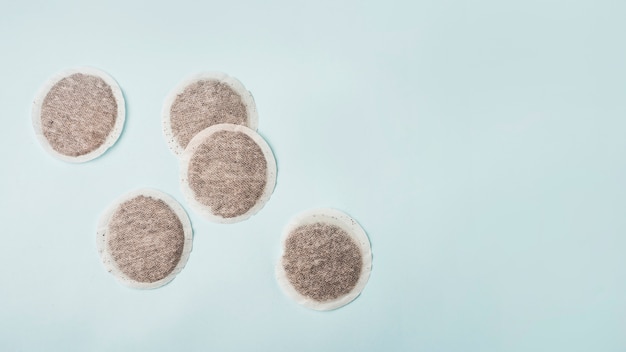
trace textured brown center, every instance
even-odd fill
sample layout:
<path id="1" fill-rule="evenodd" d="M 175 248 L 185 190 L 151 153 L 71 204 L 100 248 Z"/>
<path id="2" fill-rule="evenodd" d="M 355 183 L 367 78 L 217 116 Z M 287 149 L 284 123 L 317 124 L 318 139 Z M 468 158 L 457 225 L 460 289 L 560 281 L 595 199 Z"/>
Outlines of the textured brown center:
<path id="1" fill-rule="evenodd" d="M 113 129 L 117 118 L 117 102 L 109 85 L 99 77 L 80 73 L 76 73 L 62 79 L 51 88 L 44 99 L 41 109 L 41 124 L 43 133 L 53 149 L 61 154 L 74 157 L 87 154 L 99 148 L 105 141 Z"/>
<path id="2" fill-rule="evenodd" d="M 318 301 L 325 301 L 338 298 L 350 292 L 355 286 L 360 276 L 362 265 L 362 257 L 357 245 L 346 231 L 337 226 L 324 223 L 316 223 L 300 226 L 291 232 L 287 237 L 282 263 L 289 281 L 300 294 Z"/>
<path id="3" fill-rule="evenodd" d="M 121 271 L 131 279 L 140 282 L 154 282 L 162 279 L 172 272 L 180 260 L 183 251 L 184 241 L 184 232 L 182 224 L 179 218 L 169 206 L 162 200 L 144 196 L 138 196 L 130 200 L 123 202 L 113 214 L 108 225 L 108 248 L 112 257 Z"/>
<path id="4" fill-rule="evenodd" d="M 213 134 L 199 146 L 191 158 L 188 169 L 188 179 L 189 185 L 199 202 L 209 207 L 214 214 L 226 218 L 231 218 L 244 214 L 255 205 L 263 193 L 267 182 L 267 163 L 261 148 L 247 135 L 240 132 L 220 131 Z"/>
<path id="5" fill-rule="evenodd" d="M 193 83 L 186 87 L 183 92 L 178 95 L 172 104 L 170 110 L 170 123 L 173 135 L 184 149 L 195 135 L 206 128 L 216 124 L 226 123 L 242 125 L 246 125 L 248 121 L 247 111 L 241 96 L 225 83 L 213 80 L 202 80 Z"/>

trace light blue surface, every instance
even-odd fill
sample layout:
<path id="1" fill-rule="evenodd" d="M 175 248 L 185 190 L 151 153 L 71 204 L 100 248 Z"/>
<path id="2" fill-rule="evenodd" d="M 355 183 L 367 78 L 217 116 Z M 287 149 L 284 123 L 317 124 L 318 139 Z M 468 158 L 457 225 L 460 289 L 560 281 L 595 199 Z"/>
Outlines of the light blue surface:
<path id="1" fill-rule="evenodd" d="M 0 11 L 0 111 L 1 115 L 0 254 L 0 350 L 84 350 L 221 351 L 626 351 L 626 20 L 626 2 L 594 0 L 343 2 L 141 1 L 4 1 Z M 181 200 L 177 161 L 162 138 L 160 114 L 164 97 L 182 78 L 202 70 L 221 70 L 239 78 L 254 94 L 259 112 L 259 130 L 275 151 L 279 169 L 276 191 L 263 210 L 248 221 L 233 225 L 211 224 L 188 209 L 195 231 L 194 248 L 186 268 L 170 285 L 150 292 L 123 288 L 103 269 L 95 248 L 96 221 L 108 203 L 129 190 L 155 186 Z M 273 278 L 281 230 L 292 215 L 312 207 L 338 207 L 355 217 L 370 235 L 375 267 L 363 294 L 348 306 L 324 314 L 300 307 L 284 296 Z M 128 112 L 125 129 L 118 143 L 102 157 L 85 164 L 71 166 L 46 154 L 34 137 L 30 117 L 31 102 L 40 85 L 53 73 L 79 64 L 101 68 L 117 79 L 126 95 Z"/>

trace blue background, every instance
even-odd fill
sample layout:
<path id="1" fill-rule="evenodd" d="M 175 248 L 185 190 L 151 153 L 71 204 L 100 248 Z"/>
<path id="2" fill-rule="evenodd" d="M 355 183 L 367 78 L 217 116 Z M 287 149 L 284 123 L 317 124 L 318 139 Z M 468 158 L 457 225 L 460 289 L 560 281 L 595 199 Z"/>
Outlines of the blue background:
<path id="1" fill-rule="evenodd" d="M 0 202 L 0 350 L 158 350 L 225 351 L 250 350 L 285 351 L 626 351 L 626 157 L 626 2 L 605 0 L 451 1 L 263 1 L 258 3 L 237 1 L 2 1 L 0 15 L 0 159 L 1 163 Z M 170 285 L 148 292 L 121 287 L 102 267 L 95 246 L 96 220 L 116 197 L 139 187 L 156 187 L 182 201 L 178 183 L 178 164 L 161 135 L 161 106 L 166 95 L 183 77 L 205 70 L 222 70 L 240 79 L 255 96 L 259 112 L 259 131 L 274 149 L 279 168 L 277 189 L 263 210 L 248 221 L 232 225 L 211 224 L 188 209 L 195 231 L 194 248 L 186 267 Z M 279 257 L 281 228 L 298 212 L 323 205 L 342 209 L 356 218 L 370 235 L 375 266 L 363 294 L 350 305 L 325 314 L 300 307 L 282 294 L 274 278 L 274 266 Z M 29 111 L 36 91 L 54 72 L 79 65 L 95 66 L 109 73 L 120 83 L 127 101 L 127 122 L 119 142 L 103 156 L 87 164 L 71 165 L 52 158 L 35 140 Z"/>

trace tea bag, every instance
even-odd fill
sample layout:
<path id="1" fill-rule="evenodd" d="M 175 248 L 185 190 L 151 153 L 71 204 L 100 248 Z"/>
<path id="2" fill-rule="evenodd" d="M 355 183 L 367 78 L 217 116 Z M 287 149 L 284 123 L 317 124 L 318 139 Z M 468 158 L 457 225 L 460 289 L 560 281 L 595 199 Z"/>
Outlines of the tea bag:
<path id="1" fill-rule="evenodd" d="M 232 223 L 244 220 L 258 212 L 271 196 L 276 182 L 276 163 L 270 148 L 262 137 L 254 131 L 244 126 L 231 124 L 218 124 L 205 129 L 193 138 L 181 158 L 181 185 L 183 194 L 193 209 L 211 221 L 221 223 Z"/>
<path id="2" fill-rule="evenodd" d="M 257 108 L 251 93 L 235 78 L 220 72 L 208 72 L 195 75 L 181 82 L 166 98 L 162 113 L 164 134 L 170 148 L 177 155 L 181 155 L 193 137 L 201 131 L 213 125 L 227 123 L 245 126 L 256 131 L 258 123 Z"/>
<path id="3" fill-rule="evenodd" d="M 97 237 L 98 250 L 105 267 L 120 283 L 133 288 L 150 289 L 162 286 L 171 281 L 185 266 L 192 248 L 192 227 L 186 212 L 176 200 L 162 192 L 150 189 L 143 189 L 124 195 L 107 209 L 100 219 L 98 226 Z"/>
<path id="4" fill-rule="evenodd" d="M 92 68 L 83 67 L 64 71 L 54 76 L 45 83 L 35 99 L 32 114 L 32 120 L 36 135 L 45 150 L 54 156 L 68 162 L 85 162 L 100 156 L 117 141 L 123 129 L 125 117 L 125 101 L 121 90 L 115 80 L 102 71 Z"/>
<path id="5" fill-rule="evenodd" d="M 285 228 L 282 241 L 283 254 L 275 269 L 279 285 L 287 295 L 301 305 L 317 310 L 332 310 L 348 304 L 358 296 L 366 285 L 371 271 L 372 255 L 369 239 L 357 222 L 344 213 L 337 210 L 325 208 L 308 211 L 296 216 Z"/>

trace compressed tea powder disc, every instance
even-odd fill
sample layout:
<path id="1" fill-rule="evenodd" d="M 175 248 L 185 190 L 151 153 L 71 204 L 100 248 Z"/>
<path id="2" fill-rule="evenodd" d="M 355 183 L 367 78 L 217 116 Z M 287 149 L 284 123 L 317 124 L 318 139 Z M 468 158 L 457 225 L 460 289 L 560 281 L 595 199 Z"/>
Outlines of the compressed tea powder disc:
<path id="1" fill-rule="evenodd" d="M 256 105 L 251 93 L 247 90 L 239 80 L 224 73 L 218 72 L 207 72 L 198 74 L 186 79 L 176 86 L 166 99 L 163 108 L 163 129 L 165 137 L 171 150 L 177 155 L 181 155 L 193 137 L 204 129 L 214 125 L 226 123 L 245 126 L 253 130 L 257 130 L 258 120 Z"/>
<path id="2" fill-rule="evenodd" d="M 34 101 L 32 116 L 32 120 L 36 135 L 45 150 L 54 156 L 68 162 L 85 162 L 100 156 L 117 141 L 123 129 L 125 117 L 125 104 L 121 89 L 112 77 L 102 71 L 92 68 L 83 67 L 64 71 L 49 79 L 43 86 Z"/>
<path id="3" fill-rule="evenodd" d="M 316 310 L 332 310 L 348 304 L 359 295 L 367 283 L 371 270 L 372 254 L 368 237 L 356 221 L 344 213 L 333 209 L 315 209 L 296 216 L 285 228 L 282 242 L 283 254 L 276 268 L 277 279 L 280 286 L 287 295 L 298 303 Z"/>
<path id="4" fill-rule="evenodd" d="M 186 263 L 192 248 L 192 229 L 188 216 L 177 201 L 159 190 L 143 189 L 125 195 L 110 206 L 100 219 L 97 234 L 98 249 L 104 265 L 122 284 L 135 288 L 157 288 L 170 282 L 182 269 Z"/>
<path id="5" fill-rule="evenodd" d="M 244 220 L 258 212 L 272 195 L 276 179 L 276 163 L 270 147 L 258 133 L 244 126 L 231 124 L 221 124 L 209 127 L 198 134 L 191 140 L 181 159 L 181 186 L 183 194 L 193 209 L 211 221 L 221 223 L 232 223 Z"/>

